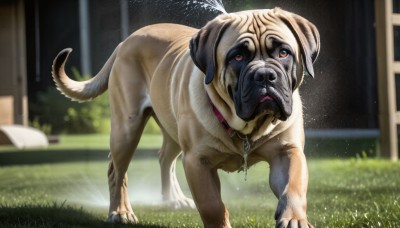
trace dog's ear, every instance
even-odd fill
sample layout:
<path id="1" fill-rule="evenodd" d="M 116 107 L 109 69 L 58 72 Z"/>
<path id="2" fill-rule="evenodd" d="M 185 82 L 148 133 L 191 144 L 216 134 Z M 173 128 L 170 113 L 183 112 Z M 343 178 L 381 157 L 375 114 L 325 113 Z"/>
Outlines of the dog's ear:
<path id="1" fill-rule="evenodd" d="M 318 31 L 316 27 L 310 22 L 302 17 L 292 13 L 282 10 L 279 8 L 275 8 L 274 10 L 276 14 L 290 29 L 295 36 L 297 41 L 300 45 L 303 62 L 305 66 L 307 72 L 310 76 L 314 77 L 314 73 L 313 64 L 317 58 L 320 50 L 320 36 Z"/>
<path id="2" fill-rule="evenodd" d="M 193 36 L 190 42 L 190 54 L 195 64 L 205 75 L 205 83 L 207 84 L 211 83 L 214 77 L 215 71 L 217 66 L 216 59 L 216 51 L 219 42 L 224 32 L 229 25 L 229 17 L 218 17 L 208 23 L 204 27 L 200 29 L 198 33 Z"/>

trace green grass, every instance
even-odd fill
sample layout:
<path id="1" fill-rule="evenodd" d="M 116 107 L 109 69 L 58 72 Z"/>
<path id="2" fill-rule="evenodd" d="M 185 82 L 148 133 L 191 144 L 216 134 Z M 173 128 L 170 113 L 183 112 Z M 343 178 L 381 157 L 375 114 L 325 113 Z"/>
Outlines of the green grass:
<path id="1" fill-rule="evenodd" d="M 20 150 L 11 146 L 0 146 L 0 166 L 19 165 L 23 164 L 28 165 L 46 163 L 53 163 L 81 161 L 95 161 L 107 159 L 109 152 L 109 136 L 105 134 L 95 134 L 91 135 L 60 135 L 60 142 L 55 144 L 50 144 L 48 148 L 32 148 Z M 151 156 L 155 157 L 162 142 L 162 135 L 147 135 L 149 134 L 143 136 L 137 148 L 143 153 L 137 153 L 141 156 L 147 157 Z"/>
<path id="2" fill-rule="evenodd" d="M 54 144 L 50 144 L 48 148 L 44 149 L 49 151 L 58 150 L 83 150 L 81 149 L 89 150 L 109 150 L 109 134 L 87 134 L 85 135 L 63 135 L 59 136 L 59 143 Z M 142 137 L 140 142 L 137 148 L 144 149 L 155 149 L 160 147 L 162 142 L 162 136 L 158 134 L 147 134 Z M 11 146 L 0 146 L 0 153 L 3 152 L 18 151 L 15 147 Z M 23 151 L 34 151 L 43 150 L 42 148 L 23 149 Z"/>
<path id="3" fill-rule="evenodd" d="M 104 222 L 107 215 L 108 194 L 106 174 L 107 170 L 107 161 L 95 161 L 91 162 L 78 162 L 0 167 L 0 227 L 114 227 Z M 310 179 L 308 197 L 308 214 L 312 223 L 318 227 L 400 227 L 400 163 L 393 163 L 388 161 L 367 159 L 309 159 Z M 230 211 L 232 227 L 272 227 L 274 223 L 273 216 L 277 202 L 268 186 L 268 168 L 266 163 L 261 163 L 249 169 L 248 180 L 244 181 L 243 173 L 220 173 L 223 189 L 223 198 Z M 158 163 L 156 159 L 148 158 L 141 158 L 133 161 L 129 170 L 131 198 L 135 212 L 141 221 L 140 225 L 144 227 L 201 227 L 201 221 L 196 210 L 171 210 L 160 204 L 160 181 Z M 184 192 L 189 195 L 181 164 L 176 169 Z"/>
<path id="4" fill-rule="evenodd" d="M 109 149 L 109 134 L 94 134 L 92 135 L 61 135 L 59 144 L 51 145 L 49 149 L 79 149 L 83 148 L 98 149 Z M 141 149 L 149 149 L 160 148 L 162 140 L 162 135 L 145 135 L 141 140 L 138 146 Z"/>
<path id="5" fill-rule="evenodd" d="M 11 147 L 0 147 L 0 227 L 115 227 L 106 223 L 108 202 L 107 171 L 108 135 L 82 135 L 70 136 L 60 136 L 60 143 L 52 145 L 47 149 L 32 149 L 19 151 Z M 382 160 L 370 159 L 323 159 L 309 158 L 309 168 L 310 176 L 308 198 L 308 214 L 311 222 L 317 227 L 400 227 L 400 164 Z M 201 220 L 196 210 L 172 210 L 161 204 L 160 179 L 156 150 L 160 145 L 162 140 L 160 135 L 146 135 L 142 139 L 129 171 L 129 189 L 134 210 L 140 221 L 139 227 L 201 227 Z M 244 181 L 243 173 L 230 173 L 220 172 L 224 201 L 230 212 L 232 227 L 274 227 L 273 217 L 277 202 L 269 187 L 268 180 L 268 167 L 266 163 L 261 163 L 249 169 L 248 180 Z M 177 173 L 184 192 L 190 196 L 183 172 L 182 165 L 178 162 Z M 355 148 L 342 147 L 338 144 L 337 150 L 358 153 Z M 321 141 L 315 149 L 326 150 L 320 146 L 332 141 Z"/>

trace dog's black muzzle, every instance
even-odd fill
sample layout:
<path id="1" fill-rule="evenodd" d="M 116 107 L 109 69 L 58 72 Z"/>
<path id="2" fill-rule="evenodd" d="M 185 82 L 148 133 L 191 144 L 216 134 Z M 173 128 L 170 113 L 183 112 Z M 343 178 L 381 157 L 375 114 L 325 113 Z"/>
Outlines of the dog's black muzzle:
<path id="1" fill-rule="evenodd" d="M 236 111 L 239 117 L 246 121 L 250 121 L 261 115 L 272 115 L 283 121 L 289 118 L 292 112 L 292 92 L 291 79 L 280 65 L 257 61 L 258 63 L 250 65 L 240 74 L 237 89 L 233 94 Z"/>

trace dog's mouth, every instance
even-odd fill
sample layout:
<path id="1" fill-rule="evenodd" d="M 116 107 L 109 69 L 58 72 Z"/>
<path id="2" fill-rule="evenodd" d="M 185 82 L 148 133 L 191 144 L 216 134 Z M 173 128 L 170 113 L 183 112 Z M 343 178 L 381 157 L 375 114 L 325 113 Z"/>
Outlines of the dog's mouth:
<path id="1" fill-rule="evenodd" d="M 236 111 L 238 116 L 242 119 L 246 121 L 251 121 L 259 117 L 264 116 L 274 116 L 278 118 L 282 115 L 281 105 L 279 105 L 276 96 L 268 93 L 266 94 L 263 88 L 261 94 L 250 96 L 246 99 L 237 99 L 235 103 L 236 103 Z M 258 99 L 255 97 L 259 97 Z"/>
<path id="2" fill-rule="evenodd" d="M 274 101 L 274 100 L 271 96 L 267 95 L 263 97 L 262 97 L 259 102 L 259 104 L 260 104 L 267 101 Z"/>
<path id="3" fill-rule="evenodd" d="M 279 118 L 282 114 L 281 115 L 282 110 L 279 104 L 275 98 L 274 97 L 274 96 L 268 94 L 263 96 L 262 96 L 259 100 L 258 104 L 255 109 L 253 114 L 252 117 L 254 119 L 259 116 L 274 116 L 277 118 Z"/>
<path id="4" fill-rule="evenodd" d="M 253 120 L 258 119 L 262 116 L 267 115 L 272 116 L 283 121 L 287 119 L 291 114 L 291 93 L 284 88 L 278 86 L 272 85 L 261 85 L 255 84 L 250 82 L 247 86 L 241 88 L 233 92 L 233 96 L 236 110 L 236 114 L 243 120 L 248 122 Z"/>

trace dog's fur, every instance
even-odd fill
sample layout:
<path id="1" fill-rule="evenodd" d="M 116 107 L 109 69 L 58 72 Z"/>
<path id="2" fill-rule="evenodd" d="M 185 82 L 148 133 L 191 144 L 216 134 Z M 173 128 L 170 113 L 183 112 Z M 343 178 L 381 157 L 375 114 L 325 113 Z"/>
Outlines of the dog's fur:
<path id="1" fill-rule="evenodd" d="M 132 210 L 127 191 L 127 169 L 148 118 L 154 117 L 162 129 L 164 140 L 159 156 L 162 174 L 162 198 L 176 207 L 194 207 L 194 203 L 183 195 L 175 175 L 175 159 L 183 152 L 183 162 L 186 178 L 205 227 L 230 227 L 228 212 L 221 199 L 217 168 L 228 171 L 245 170 L 258 161 L 267 161 L 270 165 L 270 187 L 279 200 L 275 216 L 278 227 L 310 227 L 306 214 L 306 198 L 308 175 L 306 160 L 303 152 L 304 140 L 302 105 L 298 90 L 303 78 L 303 72 L 314 75 L 313 64 L 319 52 L 319 35 L 316 27 L 300 16 L 276 8 L 272 10 L 256 10 L 220 15 L 199 30 L 177 24 L 158 24 L 139 29 L 119 45 L 101 70 L 93 79 L 83 82 L 72 81 L 65 73 L 64 66 L 71 49 L 66 49 L 59 53 L 53 63 L 53 77 L 58 87 L 67 97 L 80 101 L 90 100 L 108 89 L 111 109 L 111 135 L 110 139 L 111 159 L 108 172 L 110 196 L 109 222 L 134 223 L 138 221 Z M 223 116 L 225 128 L 218 120 L 215 115 Z M 235 136 L 228 135 L 226 128 L 233 129 Z M 251 146 L 248 151 L 242 147 L 247 141 Z"/>

